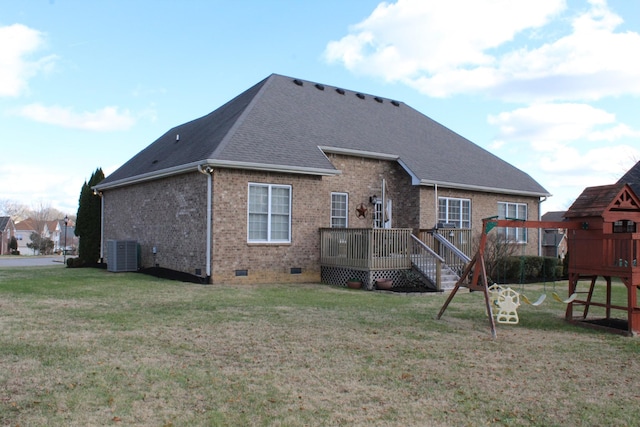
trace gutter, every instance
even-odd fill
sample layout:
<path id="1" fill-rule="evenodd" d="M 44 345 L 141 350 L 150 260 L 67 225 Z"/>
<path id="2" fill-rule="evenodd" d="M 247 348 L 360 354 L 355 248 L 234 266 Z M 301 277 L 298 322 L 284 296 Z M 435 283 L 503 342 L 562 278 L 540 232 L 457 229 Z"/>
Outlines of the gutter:
<path id="1" fill-rule="evenodd" d="M 206 160 L 183 165 L 142 174 L 94 186 L 93 189 L 100 191 L 144 182 L 188 172 L 198 171 L 202 172 L 201 167 L 205 165 L 211 167 L 276 172 L 310 175 L 333 176 L 341 174 L 341 170 L 331 169 L 302 167 L 296 166 L 282 165 L 234 161 L 205 159 Z"/>
<path id="2" fill-rule="evenodd" d="M 501 188 L 486 187 L 468 184 L 452 183 L 440 181 L 424 180 L 420 180 L 418 184 L 426 186 L 441 186 L 446 188 L 479 191 L 493 193 L 540 197 L 547 197 L 551 194 L 531 191 L 514 190 Z"/>
<path id="3" fill-rule="evenodd" d="M 206 227 L 206 275 L 209 281 L 211 276 L 211 264 L 212 242 L 212 174 L 214 169 L 209 165 L 205 164 L 203 165 L 198 165 L 198 171 L 203 174 L 207 175 L 207 204 Z"/>

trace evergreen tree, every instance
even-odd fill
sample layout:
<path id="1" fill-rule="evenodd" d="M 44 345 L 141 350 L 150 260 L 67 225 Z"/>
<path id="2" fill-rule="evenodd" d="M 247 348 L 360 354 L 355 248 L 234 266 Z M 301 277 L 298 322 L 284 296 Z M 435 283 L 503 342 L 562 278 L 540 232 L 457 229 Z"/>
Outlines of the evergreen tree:
<path id="1" fill-rule="evenodd" d="M 75 230 L 75 235 L 79 237 L 78 255 L 83 264 L 88 265 L 94 265 L 98 263 L 100 256 L 101 234 L 101 197 L 93 192 L 92 187 L 101 182 L 104 178 L 104 173 L 100 167 L 91 176 L 89 182 L 85 182 L 82 187 L 79 200 Z"/>
<path id="2" fill-rule="evenodd" d="M 9 252 L 12 254 L 16 254 L 18 247 L 18 242 L 15 236 L 11 236 L 11 238 L 9 242 Z"/>

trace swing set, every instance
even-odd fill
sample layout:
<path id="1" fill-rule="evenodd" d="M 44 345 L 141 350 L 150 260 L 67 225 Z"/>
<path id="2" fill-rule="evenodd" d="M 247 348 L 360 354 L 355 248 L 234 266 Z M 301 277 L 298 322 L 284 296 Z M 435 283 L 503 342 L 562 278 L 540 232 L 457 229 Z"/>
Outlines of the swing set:
<path id="1" fill-rule="evenodd" d="M 586 188 L 564 215 L 565 221 L 536 221 L 489 218 L 483 219 L 483 228 L 477 252 L 469 263 L 436 317 L 439 320 L 461 286 L 483 292 L 493 338 L 497 337 L 492 309 L 494 305 L 499 308 L 497 320 L 503 323 L 514 323 L 518 318 L 512 314 L 515 307 L 519 306 L 520 300 L 529 301 L 524 295 L 518 295 L 495 288 L 491 292 L 485 265 L 485 252 L 488 233 L 495 227 L 534 228 L 561 228 L 568 231 L 569 280 L 567 298 L 563 299 L 554 291 L 552 295 L 555 300 L 566 304 L 565 320 L 579 325 L 627 335 L 640 335 L 640 306 L 637 301 L 640 288 L 640 266 L 638 262 L 640 255 L 640 199 L 628 184 L 619 183 L 610 185 Z M 615 304 L 612 297 L 613 277 L 626 287 L 626 305 Z M 605 280 L 605 302 L 600 302 L 592 300 L 598 276 Z M 590 307 L 604 308 L 605 318 L 587 319 Z M 614 319 L 611 315 L 612 310 L 626 311 L 626 319 Z M 588 291 L 577 292 L 578 284 L 582 280 L 590 281 Z M 573 316 L 575 307 L 583 307 L 582 315 Z M 539 305 L 545 300 L 542 295 L 533 305 Z"/>
<path id="2" fill-rule="evenodd" d="M 460 287 L 466 287 L 473 291 L 480 291 L 484 293 L 487 314 L 490 320 L 491 333 L 493 338 L 497 337 L 495 322 L 513 324 L 518 323 L 517 309 L 520 305 L 520 300 L 533 306 L 540 306 L 546 300 L 546 293 L 542 294 L 536 301 L 532 302 L 523 293 L 519 293 L 510 288 L 494 284 L 490 285 L 485 263 L 485 251 L 489 232 L 496 227 L 531 228 L 554 228 L 579 229 L 582 225 L 577 222 L 535 221 L 512 219 L 499 219 L 495 217 L 483 218 L 483 230 L 476 254 L 468 264 L 436 317 L 439 320 L 458 291 Z M 575 295 L 571 295 L 567 300 L 563 300 L 554 290 L 553 295 L 554 299 L 568 304 L 575 299 Z M 521 289 L 522 285 L 522 270 L 521 272 Z M 497 307 L 494 314 L 493 307 Z"/>

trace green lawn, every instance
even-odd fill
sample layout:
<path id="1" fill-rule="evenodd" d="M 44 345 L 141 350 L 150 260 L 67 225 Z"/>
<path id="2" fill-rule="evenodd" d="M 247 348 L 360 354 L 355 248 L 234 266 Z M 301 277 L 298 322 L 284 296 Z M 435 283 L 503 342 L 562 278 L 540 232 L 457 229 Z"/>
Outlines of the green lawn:
<path id="1" fill-rule="evenodd" d="M 37 268 L 8 268 L 0 270 L 0 425 L 15 426 L 67 425 L 219 426 L 460 426 L 464 425 L 529 426 L 632 426 L 640 421 L 639 340 L 576 327 L 563 321 L 565 306 L 550 297 L 553 286 L 565 297 L 567 283 L 525 286 L 532 301 L 545 289 L 549 296 L 541 307 L 522 306 L 519 310 L 520 325 L 498 325 L 497 339 L 492 341 L 481 294 L 460 290 L 440 321 L 434 320 L 447 295 L 404 296 L 319 285 L 208 286 L 168 281 L 133 273 L 114 273 L 92 269 L 68 269 L 58 266 Z M 625 286 L 615 285 L 615 298 L 624 300 Z"/>

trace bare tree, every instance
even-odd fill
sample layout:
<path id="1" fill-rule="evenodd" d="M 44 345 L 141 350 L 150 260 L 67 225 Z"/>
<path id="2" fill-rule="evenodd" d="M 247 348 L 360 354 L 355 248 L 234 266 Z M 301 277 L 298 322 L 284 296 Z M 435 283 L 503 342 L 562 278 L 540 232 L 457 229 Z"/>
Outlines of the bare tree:
<path id="1" fill-rule="evenodd" d="M 15 222 L 19 222 L 29 217 L 29 207 L 14 200 L 8 199 L 0 199 L 0 215 L 4 216 L 8 216 L 12 218 Z"/>
<path id="2" fill-rule="evenodd" d="M 499 263 L 507 258 L 517 254 L 519 246 L 512 241 L 508 239 L 504 233 L 495 232 L 487 234 L 487 238 L 484 255 L 486 271 L 489 277 L 495 280 L 499 274 Z M 481 235 L 477 235 L 474 239 L 474 247 L 478 248 Z"/>
<path id="3" fill-rule="evenodd" d="M 50 204 L 41 200 L 34 203 L 33 207 L 29 210 L 29 217 L 32 221 L 34 226 L 35 232 L 41 235 L 43 234 L 46 222 L 61 218 L 56 216 L 59 212 L 51 207 Z"/>

